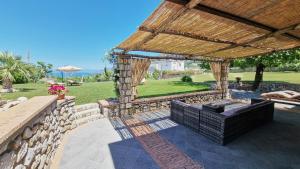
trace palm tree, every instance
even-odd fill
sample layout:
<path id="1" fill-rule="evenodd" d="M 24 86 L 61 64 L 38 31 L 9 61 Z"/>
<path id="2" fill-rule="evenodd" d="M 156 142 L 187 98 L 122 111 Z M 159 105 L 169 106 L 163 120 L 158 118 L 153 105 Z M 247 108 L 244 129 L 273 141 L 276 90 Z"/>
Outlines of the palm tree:
<path id="1" fill-rule="evenodd" d="M 53 66 L 52 64 L 48 64 L 44 62 L 38 61 L 37 63 L 37 67 L 39 76 L 39 80 L 41 78 L 47 77 L 48 74 L 52 72 L 52 68 Z"/>
<path id="2" fill-rule="evenodd" d="M 24 77 L 29 78 L 29 74 L 24 65 L 25 65 L 21 60 L 21 58 L 13 55 L 13 54 L 6 52 L 1 52 L 0 55 L 0 74 L 2 81 L 2 88 L 1 92 L 13 92 L 13 88 L 12 86 L 14 79 L 15 81 L 13 74 L 15 73 L 19 73 L 23 75 Z"/>

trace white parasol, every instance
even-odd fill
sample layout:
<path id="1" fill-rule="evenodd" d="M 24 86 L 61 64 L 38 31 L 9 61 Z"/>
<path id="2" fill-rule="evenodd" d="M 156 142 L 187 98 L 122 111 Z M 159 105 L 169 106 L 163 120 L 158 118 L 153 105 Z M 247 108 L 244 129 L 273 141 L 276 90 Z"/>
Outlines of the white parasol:
<path id="1" fill-rule="evenodd" d="M 59 67 L 57 70 L 62 72 L 62 82 L 63 80 L 63 72 L 74 72 L 82 70 L 81 68 L 74 66 L 69 65 L 67 66 Z"/>

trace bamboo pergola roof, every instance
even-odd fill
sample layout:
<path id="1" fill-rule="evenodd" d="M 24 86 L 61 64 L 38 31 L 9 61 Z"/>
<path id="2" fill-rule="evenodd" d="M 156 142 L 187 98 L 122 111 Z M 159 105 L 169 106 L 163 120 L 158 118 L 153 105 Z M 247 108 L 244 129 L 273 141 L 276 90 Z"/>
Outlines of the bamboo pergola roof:
<path id="1" fill-rule="evenodd" d="M 132 51 L 142 51 L 181 55 L 186 57 L 195 58 L 206 58 L 229 59 L 259 55 L 287 49 L 300 47 L 300 0 L 228 0 L 224 1 L 210 0 L 165 0 L 138 29 L 137 31 L 117 47 L 127 52 Z"/>

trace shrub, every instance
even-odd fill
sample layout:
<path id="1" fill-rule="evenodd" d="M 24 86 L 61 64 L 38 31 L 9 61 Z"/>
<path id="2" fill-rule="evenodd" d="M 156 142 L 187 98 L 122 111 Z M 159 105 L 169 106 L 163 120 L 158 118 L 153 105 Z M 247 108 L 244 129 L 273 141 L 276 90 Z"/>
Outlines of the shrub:
<path id="1" fill-rule="evenodd" d="M 158 80 L 160 77 L 161 72 L 158 70 L 156 68 L 152 74 L 152 77 L 156 80 Z"/>
<path id="2" fill-rule="evenodd" d="M 21 84 L 26 83 L 30 80 L 29 79 L 25 77 L 25 76 L 18 72 L 14 72 L 13 75 L 15 81 L 13 81 L 17 84 Z"/>
<path id="3" fill-rule="evenodd" d="M 182 77 L 181 81 L 184 82 L 193 82 L 192 78 L 190 76 L 186 75 Z"/>
<path id="4" fill-rule="evenodd" d="M 106 81 L 111 80 L 112 76 L 113 76 L 113 72 L 109 70 L 105 67 L 104 69 L 103 76 Z"/>

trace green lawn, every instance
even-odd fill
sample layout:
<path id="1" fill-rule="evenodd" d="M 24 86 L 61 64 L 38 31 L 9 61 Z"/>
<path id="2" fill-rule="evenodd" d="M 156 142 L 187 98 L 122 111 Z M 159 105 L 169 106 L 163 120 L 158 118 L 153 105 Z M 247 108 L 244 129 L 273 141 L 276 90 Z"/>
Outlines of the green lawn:
<path id="1" fill-rule="evenodd" d="M 189 92 L 197 90 L 207 90 L 208 86 L 204 84 L 194 83 L 184 83 L 173 81 L 176 79 L 170 79 L 166 80 L 148 80 L 145 85 L 143 85 L 138 88 L 138 92 L 140 96 L 145 97 L 164 95 L 172 93 L 180 93 Z M 113 86 L 113 82 L 92 82 L 90 83 L 85 83 L 81 86 L 72 86 L 68 87 L 69 91 L 67 95 L 76 96 L 76 104 L 82 104 L 91 102 L 95 102 L 100 99 L 115 97 L 114 89 Z M 24 96 L 29 98 L 35 96 L 47 95 L 47 88 L 46 84 L 36 84 L 31 83 L 27 84 L 17 84 L 13 86 L 20 91 L 14 93 L 2 94 L 3 99 L 14 99 L 19 97 Z"/>
<path id="2" fill-rule="evenodd" d="M 164 80 L 147 80 L 145 84 L 138 87 L 138 92 L 140 97 L 158 96 L 177 93 L 184 93 L 199 90 L 207 90 L 208 86 L 205 82 L 214 80 L 212 74 L 205 74 L 193 76 L 194 83 L 184 83 L 180 82 L 180 78 L 176 78 Z M 92 102 L 96 102 L 97 100 L 106 98 L 115 97 L 113 89 L 113 82 L 94 82 L 92 83 L 85 83 L 81 86 L 73 86 L 69 87 L 69 91 L 68 95 L 76 96 L 76 104 L 82 104 Z M 17 84 L 13 86 L 20 91 L 18 92 L 0 95 L 5 99 L 14 99 L 21 96 L 30 97 L 43 95 L 47 95 L 47 86 L 44 84 L 34 84 L 31 83 L 27 84 Z M 266 72 L 264 75 L 264 81 L 280 81 L 300 84 L 300 73 L 273 73 Z M 246 72 L 244 73 L 231 73 L 229 79 L 234 81 L 236 76 L 242 77 L 242 80 L 247 80 L 252 81 L 254 78 L 254 72 Z"/>
<path id="3" fill-rule="evenodd" d="M 264 81 L 285 82 L 300 84 L 300 71 L 299 73 L 293 72 L 265 72 L 264 75 Z M 242 81 L 253 81 L 255 76 L 255 72 L 245 72 L 243 73 L 230 73 L 229 76 L 229 80 L 235 81 L 235 77 L 242 77 Z M 197 75 L 193 77 L 193 80 L 197 82 L 201 82 L 214 80 L 212 74 L 205 74 L 201 75 Z"/>

